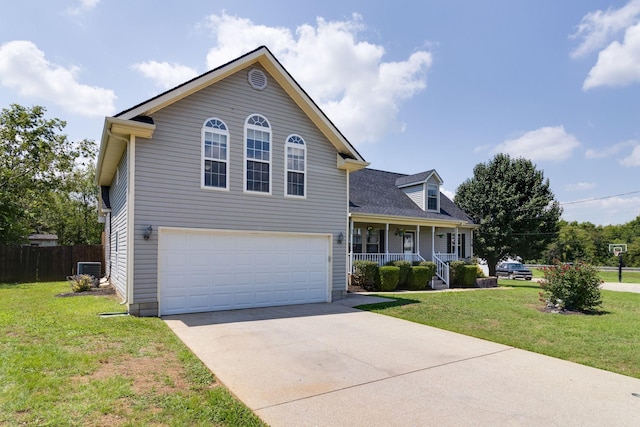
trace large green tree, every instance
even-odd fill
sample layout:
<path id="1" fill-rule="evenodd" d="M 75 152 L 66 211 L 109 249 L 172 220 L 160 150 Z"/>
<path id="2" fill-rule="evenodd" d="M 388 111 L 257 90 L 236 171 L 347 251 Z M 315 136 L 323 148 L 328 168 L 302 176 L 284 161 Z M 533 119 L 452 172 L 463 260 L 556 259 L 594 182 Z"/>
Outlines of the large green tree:
<path id="1" fill-rule="evenodd" d="M 36 231 L 56 232 L 53 230 L 38 230 L 42 223 L 43 210 L 54 191 L 64 190 L 65 180 L 79 165 L 78 160 L 85 158 L 92 158 L 95 148 L 93 141 L 70 142 L 62 131 L 67 124 L 62 120 L 45 118 L 45 108 L 40 106 L 28 108 L 13 103 L 9 108 L 4 108 L 0 113 L 0 244 L 15 244 L 24 242 L 28 235 Z"/>
<path id="2" fill-rule="evenodd" d="M 487 260 L 490 274 L 494 276 L 497 263 L 503 258 L 519 256 L 525 259 L 538 258 L 542 252 L 555 237 L 558 230 L 558 223 L 562 211 L 550 188 L 548 179 L 545 179 L 542 171 L 537 170 L 531 161 L 523 158 L 512 159 L 508 154 L 498 154 L 489 162 L 475 165 L 473 177 L 465 181 L 458 187 L 454 202 L 467 213 L 479 226 L 474 235 L 474 254 Z"/>

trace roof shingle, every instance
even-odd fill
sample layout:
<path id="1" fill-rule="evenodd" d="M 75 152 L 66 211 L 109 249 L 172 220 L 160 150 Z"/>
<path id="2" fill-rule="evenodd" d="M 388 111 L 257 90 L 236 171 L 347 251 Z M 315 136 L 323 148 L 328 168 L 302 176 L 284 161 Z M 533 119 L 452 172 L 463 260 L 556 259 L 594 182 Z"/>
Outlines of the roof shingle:
<path id="1" fill-rule="evenodd" d="M 473 224 L 472 220 L 444 194 L 440 192 L 440 212 L 424 211 L 417 205 L 397 186 L 398 182 L 406 184 L 414 181 L 416 177 L 424 175 L 424 181 L 434 170 L 427 171 L 420 174 L 410 175 L 389 172 L 366 168 L 350 174 L 349 184 L 349 211 L 353 213 L 374 214 L 440 220 L 461 221 Z"/>

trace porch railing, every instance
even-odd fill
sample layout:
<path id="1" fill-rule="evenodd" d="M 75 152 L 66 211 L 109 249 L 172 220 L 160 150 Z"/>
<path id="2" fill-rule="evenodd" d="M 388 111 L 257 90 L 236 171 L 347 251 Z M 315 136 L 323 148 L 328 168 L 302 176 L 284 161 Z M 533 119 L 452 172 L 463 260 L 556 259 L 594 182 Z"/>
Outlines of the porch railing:
<path id="1" fill-rule="evenodd" d="M 456 253 L 442 253 L 436 252 L 434 256 L 436 256 L 441 260 L 444 262 L 457 261 L 458 257 Z"/>
<path id="2" fill-rule="evenodd" d="M 447 254 L 439 253 L 437 254 L 433 254 L 432 257 L 433 262 L 436 264 L 436 276 L 439 277 L 449 288 L 449 265 L 446 260 L 441 258 L 447 258 L 446 255 L 450 255 L 455 256 L 455 254 Z M 441 256 L 445 255 L 445 257 Z"/>
<path id="3" fill-rule="evenodd" d="M 389 262 L 394 261 L 406 261 L 415 262 L 426 261 L 419 253 L 389 253 L 385 254 L 373 253 L 352 253 L 351 256 L 352 262 L 363 260 L 377 262 L 381 266 L 382 266 Z"/>

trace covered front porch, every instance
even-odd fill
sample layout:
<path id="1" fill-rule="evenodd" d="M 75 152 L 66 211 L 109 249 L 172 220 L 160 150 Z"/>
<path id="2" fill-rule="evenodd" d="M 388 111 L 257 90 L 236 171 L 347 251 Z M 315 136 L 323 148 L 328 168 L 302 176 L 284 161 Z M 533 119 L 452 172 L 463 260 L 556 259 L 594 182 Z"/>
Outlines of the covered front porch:
<path id="1" fill-rule="evenodd" d="M 380 218 L 359 218 L 352 216 L 349 223 L 349 271 L 353 273 L 353 262 L 360 260 L 364 260 L 376 262 L 381 266 L 393 261 L 408 261 L 416 263 L 423 261 L 433 261 L 436 266 L 436 275 L 448 288 L 450 283 L 448 262 L 473 256 L 471 250 L 472 230 L 458 227 L 458 224 L 450 224 L 441 222 L 388 220 Z"/>

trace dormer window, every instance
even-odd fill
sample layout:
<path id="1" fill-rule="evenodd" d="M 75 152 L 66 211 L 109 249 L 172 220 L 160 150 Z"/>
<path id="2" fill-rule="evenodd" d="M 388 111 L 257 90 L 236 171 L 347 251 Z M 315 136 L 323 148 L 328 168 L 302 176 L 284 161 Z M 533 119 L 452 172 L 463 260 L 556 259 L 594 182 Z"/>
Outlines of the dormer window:
<path id="1" fill-rule="evenodd" d="M 428 171 L 419 173 L 414 175 L 402 176 L 396 179 L 396 186 L 404 192 L 422 211 L 440 212 L 440 186 L 443 182 L 438 173 L 434 170 Z"/>
<path id="2" fill-rule="evenodd" d="M 439 189 L 438 185 L 432 184 L 427 184 L 427 210 L 435 211 L 439 211 Z"/>

